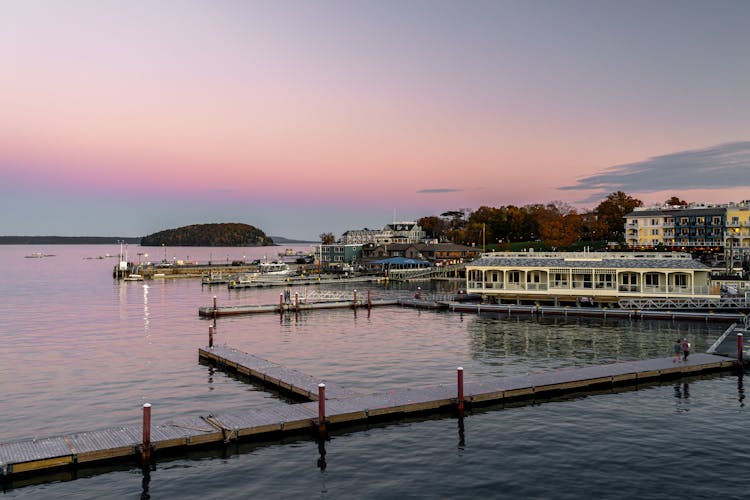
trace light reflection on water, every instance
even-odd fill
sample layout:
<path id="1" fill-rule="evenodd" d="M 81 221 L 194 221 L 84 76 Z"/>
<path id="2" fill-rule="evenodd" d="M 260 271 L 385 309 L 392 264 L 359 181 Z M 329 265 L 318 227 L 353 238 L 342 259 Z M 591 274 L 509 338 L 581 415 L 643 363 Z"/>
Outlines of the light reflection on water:
<path id="1" fill-rule="evenodd" d="M 704 479 L 715 480 L 713 493 L 737 499 L 744 490 L 730 479 L 735 463 L 748 456 L 740 441 L 720 438 L 735 435 L 735 421 L 744 417 L 744 388 L 736 376 L 707 377 L 635 391 L 573 399 L 548 404 L 473 412 L 465 419 L 463 432 L 454 418 L 410 421 L 338 433 L 326 444 L 326 471 L 319 470 L 320 451 L 316 443 L 303 439 L 288 446 L 243 445 L 245 453 L 228 452 L 224 459 L 194 457 L 161 464 L 146 483 L 149 494 L 168 498 L 245 497 L 254 493 L 269 497 L 349 497 L 354 487 L 361 497 L 461 497 L 496 496 L 499 490 L 523 498 L 589 498 L 591 490 L 600 498 L 671 497 L 681 467 L 689 466 L 695 474 L 681 481 L 694 498 L 709 497 Z M 197 348 L 206 344 L 209 321 L 198 318 L 197 309 L 217 296 L 220 305 L 278 302 L 279 289 L 241 290 L 202 287 L 197 280 L 155 280 L 145 283 L 112 281 L 113 260 L 83 260 L 85 256 L 113 251 L 95 246 L 55 247 L 55 258 L 23 259 L 37 248 L 0 246 L 2 272 L 0 313 L 8 326 L 0 330 L 0 364 L 3 368 L 0 440 L 38 437 L 139 423 L 141 404 L 152 402 L 154 421 L 281 403 L 276 396 L 198 363 Z M 727 325 L 638 321 L 484 316 L 377 307 L 371 311 L 331 310 L 298 315 L 269 314 L 218 319 L 215 340 L 364 393 L 402 387 L 454 382 L 456 366 L 464 366 L 467 380 L 670 355 L 674 338 L 688 336 L 697 351 L 704 350 Z M 71 482 L 9 490 L 9 497 L 132 497 L 144 493 L 141 472 L 122 471 Z M 189 249 L 193 257 L 210 249 Z"/>

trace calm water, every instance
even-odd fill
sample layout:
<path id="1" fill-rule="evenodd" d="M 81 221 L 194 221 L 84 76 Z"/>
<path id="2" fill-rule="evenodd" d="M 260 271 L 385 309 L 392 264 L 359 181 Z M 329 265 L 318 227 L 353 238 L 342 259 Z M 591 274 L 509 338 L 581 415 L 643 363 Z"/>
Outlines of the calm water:
<path id="1" fill-rule="evenodd" d="M 673 498 L 747 498 L 748 443 L 742 381 L 735 374 L 698 378 L 636 390 L 509 408 L 487 408 L 473 412 L 460 422 L 454 418 L 413 420 L 335 433 L 325 445 L 324 468 L 318 443 L 300 438 L 198 453 L 159 463 L 146 479 L 138 468 L 83 471 L 75 481 L 63 474 L 57 481 L 4 488 L 6 498 L 378 498 Z M 199 319 L 196 311 L 216 295 L 220 305 L 278 302 L 279 289 L 237 290 L 204 287 L 195 279 L 118 283 L 110 277 L 116 258 L 87 259 L 119 251 L 114 246 L 0 246 L 0 313 L 5 322 L 0 331 L 0 441 L 140 424 L 142 403 L 152 403 L 155 424 L 176 416 L 199 415 L 286 404 L 276 396 L 198 364 L 197 348 L 207 343 L 208 321 Z M 583 320 L 537 320 L 384 308 L 367 311 L 323 311 L 281 318 L 274 314 L 218 319 L 216 340 L 364 393 L 414 385 L 453 383 L 457 366 L 464 366 L 467 380 L 671 355 L 673 339 L 686 335 L 700 352 L 727 327 L 720 324 Z M 247 249 L 169 248 L 167 258 L 207 260 L 272 257 L 284 247 Z M 162 249 L 140 249 L 131 245 L 129 255 L 152 252 L 151 260 L 160 260 Z M 56 256 L 39 259 L 23 258 L 36 250 Z M 358 289 L 384 293 L 377 285 L 360 284 Z"/>

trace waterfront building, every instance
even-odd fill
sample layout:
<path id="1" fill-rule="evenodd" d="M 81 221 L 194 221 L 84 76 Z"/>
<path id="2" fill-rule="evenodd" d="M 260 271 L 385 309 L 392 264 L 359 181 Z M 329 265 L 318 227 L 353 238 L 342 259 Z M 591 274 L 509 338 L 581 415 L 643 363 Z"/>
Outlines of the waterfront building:
<path id="1" fill-rule="evenodd" d="M 710 285 L 710 268 L 694 259 L 688 253 L 655 252 L 651 253 L 609 252 L 504 252 L 500 253 L 486 253 L 476 260 L 466 265 L 466 283 L 467 293 L 480 294 L 487 302 L 501 302 L 505 300 L 563 303 L 584 303 L 615 304 L 622 298 L 713 298 L 719 297 L 719 289 Z"/>
<path id="2" fill-rule="evenodd" d="M 429 261 L 434 264 L 442 265 L 455 264 L 474 258 L 480 255 L 481 251 L 475 247 L 471 247 L 452 243 L 410 243 L 378 244 L 372 243 L 364 246 L 363 253 L 365 259 L 377 259 L 397 257 L 402 257 L 410 259 L 425 260 Z"/>
<path id="3" fill-rule="evenodd" d="M 359 244 L 342 244 L 323 245 L 319 245 L 316 254 L 320 261 L 323 265 L 338 264 L 350 264 L 361 261 L 363 253 L 362 252 L 363 245 Z"/>

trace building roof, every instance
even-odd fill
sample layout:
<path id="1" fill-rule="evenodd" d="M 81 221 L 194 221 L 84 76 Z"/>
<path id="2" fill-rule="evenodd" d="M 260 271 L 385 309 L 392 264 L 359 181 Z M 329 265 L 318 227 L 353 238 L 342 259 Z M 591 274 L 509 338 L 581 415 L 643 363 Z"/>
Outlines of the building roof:
<path id="1" fill-rule="evenodd" d="M 647 257 L 642 254 L 633 254 L 632 259 L 620 254 L 609 257 L 604 253 L 592 255 L 588 258 L 577 258 L 563 254 L 551 255 L 521 255 L 511 253 L 507 255 L 500 254 L 496 256 L 487 254 L 467 264 L 467 267 L 496 267 L 527 268 L 531 267 L 546 268 L 566 268 L 629 269 L 635 268 L 646 269 L 664 269 L 709 270 L 710 268 L 697 260 L 689 258 L 675 258 L 670 254 L 665 254 L 661 259 L 658 254 L 653 254 Z"/>
<path id="2" fill-rule="evenodd" d="M 431 263 L 427 261 L 407 258 L 403 257 L 394 257 L 390 258 L 384 259 L 370 262 L 373 264 L 402 265 L 431 266 Z"/>
<path id="3" fill-rule="evenodd" d="M 631 217 L 671 216 L 706 216 L 721 215 L 726 212 L 726 207 L 713 207 L 691 208 L 671 209 L 659 209 L 639 210 L 631 212 L 625 215 L 626 218 Z"/>

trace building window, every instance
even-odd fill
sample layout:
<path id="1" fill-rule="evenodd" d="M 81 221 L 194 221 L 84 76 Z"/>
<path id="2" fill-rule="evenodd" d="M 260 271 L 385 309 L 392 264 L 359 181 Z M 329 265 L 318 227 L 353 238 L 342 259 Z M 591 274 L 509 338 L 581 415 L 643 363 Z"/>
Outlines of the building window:
<path id="1" fill-rule="evenodd" d="M 509 271 L 507 274 L 507 279 L 508 283 L 519 284 L 521 281 L 520 277 L 521 275 L 520 271 Z"/>
<path id="2" fill-rule="evenodd" d="M 705 224 L 705 217 L 697 217 L 696 220 L 696 224 Z"/>
<path id="3" fill-rule="evenodd" d="M 651 231 L 651 235 L 654 236 L 658 236 L 659 234 L 659 230 L 657 229 L 652 229 Z"/>
<path id="4" fill-rule="evenodd" d="M 644 281 L 646 286 L 655 287 L 659 286 L 659 274 L 657 273 L 646 273 L 644 276 Z"/>
<path id="5" fill-rule="evenodd" d="M 714 216 L 712 219 L 712 224 L 715 225 L 720 225 L 721 223 L 721 217 L 719 216 Z"/>
<path id="6" fill-rule="evenodd" d="M 678 274 L 674 275 L 674 282 L 675 286 L 683 288 L 687 288 L 687 275 L 685 274 Z"/>
<path id="7" fill-rule="evenodd" d="M 680 223 L 681 225 L 685 225 L 689 224 L 689 217 L 680 217 Z"/>

